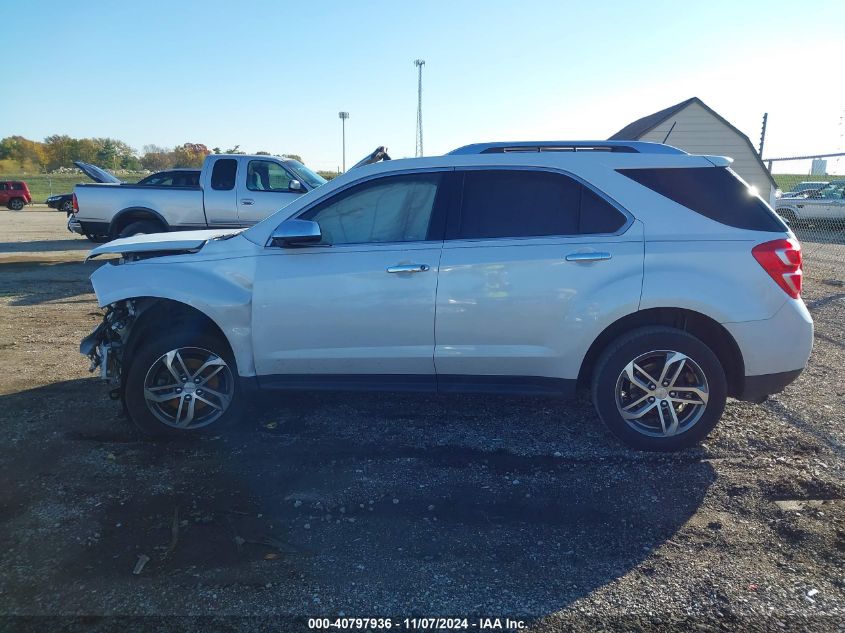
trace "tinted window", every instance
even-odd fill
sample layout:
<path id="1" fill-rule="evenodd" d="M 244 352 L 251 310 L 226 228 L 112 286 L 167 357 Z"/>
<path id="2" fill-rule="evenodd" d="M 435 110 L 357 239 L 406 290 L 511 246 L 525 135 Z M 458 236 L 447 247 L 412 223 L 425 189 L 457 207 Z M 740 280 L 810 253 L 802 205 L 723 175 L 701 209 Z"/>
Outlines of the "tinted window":
<path id="1" fill-rule="evenodd" d="M 215 162 L 212 173 L 211 182 L 212 189 L 219 190 L 230 190 L 234 188 L 235 184 L 235 179 L 237 168 L 237 159 L 220 159 Z"/>
<path id="2" fill-rule="evenodd" d="M 17 183 L 12 183 L 12 187 L 10 187 L 14 190 L 23 190 L 23 184 L 19 182 L 15 182 Z"/>
<path id="3" fill-rule="evenodd" d="M 339 194 L 303 216 L 319 223 L 323 234 L 323 243 L 336 245 L 362 243 L 421 241 L 426 239 L 440 179 L 440 174 L 420 174 L 415 175 L 380 178 Z"/>
<path id="4" fill-rule="evenodd" d="M 139 185 L 150 185 L 155 186 L 168 185 L 172 184 L 172 178 L 170 172 L 155 174 L 147 177 L 138 182 Z"/>
<path id="5" fill-rule="evenodd" d="M 489 171 L 465 171 L 460 225 L 454 237 L 461 239 L 512 237 L 533 237 L 555 235 L 572 235 L 580 233 L 613 233 L 625 223 L 625 216 L 581 183 L 565 175 L 534 171 L 489 170 Z"/>
<path id="6" fill-rule="evenodd" d="M 255 160 L 249 162 L 247 172 L 247 188 L 252 191 L 288 192 L 291 179 L 291 175 L 279 164 L 273 161 Z"/>
<path id="7" fill-rule="evenodd" d="M 7 189 L 7 187 L 6 183 L 0 183 L 0 191 L 3 191 Z"/>
<path id="8" fill-rule="evenodd" d="M 726 225 L 744 229 L 782 232 L 786 228 L 766 203 L 750 191 L 748 186 L 727 168 L 704 167 L 700 168 L 659 168 L 618 170 L 621 174 L 699 214 Z"/>

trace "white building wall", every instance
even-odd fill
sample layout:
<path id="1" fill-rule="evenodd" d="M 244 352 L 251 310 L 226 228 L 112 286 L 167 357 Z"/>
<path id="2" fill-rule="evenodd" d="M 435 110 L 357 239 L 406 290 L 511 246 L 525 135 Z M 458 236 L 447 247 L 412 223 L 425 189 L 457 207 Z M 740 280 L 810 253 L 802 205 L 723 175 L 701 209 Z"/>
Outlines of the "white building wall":
<path id="1" fill-rule="evenodd" d="M 750 184 L 756 187 L 762 198 L 774 206 L 775 200 L 775 190 L 768 178 L 765 170 L 756 159 L 755 155 L 741 136 L 697 103 L 692 103 L 644 135 L 638 140 L 658 142 L 662 143 L 674 122 L 674 128 L 665 142 L 693 154 L 728 156 L 734 159 L 732 169 Z"/>

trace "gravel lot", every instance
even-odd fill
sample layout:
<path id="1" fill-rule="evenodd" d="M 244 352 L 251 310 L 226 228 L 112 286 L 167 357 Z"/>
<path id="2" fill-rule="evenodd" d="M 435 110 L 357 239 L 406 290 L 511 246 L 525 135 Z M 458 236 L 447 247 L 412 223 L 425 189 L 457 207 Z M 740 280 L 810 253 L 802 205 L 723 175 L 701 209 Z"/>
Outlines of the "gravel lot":
<path id="1" fill-rule="evenodd" d="M 288 619 L 315 616 L 466 616 L 473 624 L 478 616 L 523 619 L 532 630 L 660 629 L 842 630 L 845 619 L 845 286 L 810 279 L 804 295 L 817 324 L 816 347 L 808 370 L 787 391 L 758 406 L 730 401 L 721 425 L 702 447 L 666 457 L 625 450 L 601 427 L 587 401 L 474 397 L 302 394 L 255 404 L 246 424 L 229 434 L 188 442 L 152 442 L 137 435 L 77 351 L 78 342 L 101 318 L 86 278 L 96 266 L 82 263 L 89 243 L 66 232 L 63 213 L 1 211 L 0 220 L 7 241 L 0 243 L 0 356 L 6 369 L 0 377 L 0 544 L 0 628 L 70 630 L 151 628 L 161 621 L 142 616 L 203 616 L 214 619 L 169 618 L 168 630 L 284 630 L 305 625 Z M 141 555 L 149 559 L 139 574 L 132 574 Z"/>

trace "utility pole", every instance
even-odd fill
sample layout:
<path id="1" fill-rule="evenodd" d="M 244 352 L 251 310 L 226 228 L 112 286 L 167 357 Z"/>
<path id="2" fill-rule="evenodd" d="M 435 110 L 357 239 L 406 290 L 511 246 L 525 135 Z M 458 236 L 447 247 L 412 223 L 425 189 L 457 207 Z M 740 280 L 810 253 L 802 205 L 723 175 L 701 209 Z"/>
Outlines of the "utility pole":
<path id="1" fill-rule="evenodd" d="M 762 127 L 760 140 L 758 153 L 762 158 L 763 153 L 765 137 L 766 133 L 767 121 L 768 113 L 764 113 L 762 123 Z"/>
<path id="2" fill-rule="evenodd" d="M 346 169 L 345 156 L 345 122 L 349 117 L 349 113 L 344 111 L 340 111 L 338 115 L 342 122 L 342 156 L 343 172 L 345 173 Z"/>
<path id="3" fill-rule="evenodd" d="M 415 157 L 421 157 L 424 155 L 423 150 L 423 137 L 422 114 L 422 70 L 426 60 L 420 59 L 415 59 L 414 64 L 418 70 L 418 105 L 417 112 L 416 135 Z"/>

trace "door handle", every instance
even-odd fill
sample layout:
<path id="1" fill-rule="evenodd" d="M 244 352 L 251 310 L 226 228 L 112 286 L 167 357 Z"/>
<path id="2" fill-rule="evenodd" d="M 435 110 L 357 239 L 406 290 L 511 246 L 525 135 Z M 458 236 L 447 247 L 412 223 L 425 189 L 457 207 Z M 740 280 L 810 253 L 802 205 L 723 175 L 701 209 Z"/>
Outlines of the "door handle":
<path id="1" fill-rule="evenodd" d="M 253 199 L 242 199 L 241 201 L 241 205 L 245 205 L 247 206 L 255 204 Z"/>
<path id="2" fill-rule="evenodd" d="M 612 256 L 609 252 L 578 252 L 569 254 L 565 257 L 566 261 L 577 262 L 588 262 L 610 260 Z"/>
<path id="3" fill-rule="evenodd" d="M 401 264 L 388 267 L 385 272 L 392 273 L 412 273 L 425 272 L 430 270 L 430 266 L 426 264 Z"/>

